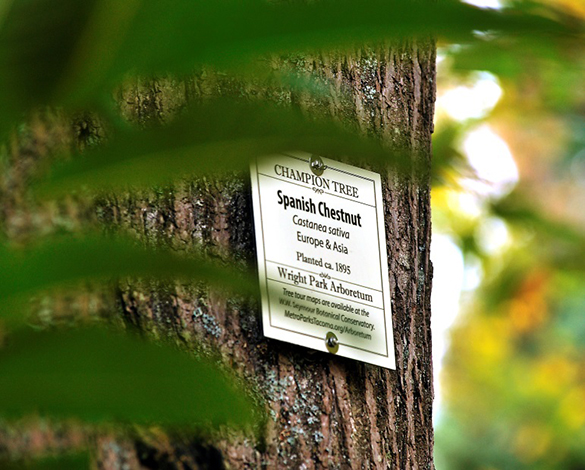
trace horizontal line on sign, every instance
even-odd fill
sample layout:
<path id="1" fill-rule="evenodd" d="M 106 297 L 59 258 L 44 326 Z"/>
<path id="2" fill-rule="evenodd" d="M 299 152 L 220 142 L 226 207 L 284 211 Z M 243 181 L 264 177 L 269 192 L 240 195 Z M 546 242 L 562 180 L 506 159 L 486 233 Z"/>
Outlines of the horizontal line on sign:
<path id="1" fill-rule="evenodd" d="M 292 269 L 296 269 L 300 271 L 302 271 L 313 274 L 317 275 L 321 274 L 306 269 L 288 265 L 283 263 L 266 259 L 267 262 L 287 267 Z M 351 282 L 352 281 L 342 280 L 344 279 L 335 278 L 331 276 L 331 279 L 338 280 L 336 281 L 343 282 L 360 287 L 371 290 L 373 291 L 382 293 L 383 291 L 366 286 Z"/>
<path id="2" fill-rule="evenodd" d="M 341 296 L 331 294 L 327 292 L 320 291 L 299 285 L 295 285 L 294 283 L 285 282 L 281 280 L 277 279 L 272 279 L 267 276 L 266 279 L 271 281 L 276 282 L 282 283 L 287 285 L 308 290 L 315 293 L 322 294 L 345 300 L 351 302 L 356 303 L 370 307 L 379 310 L 384 310 L 382 307 L 378 307 L 354 300 L 350 300 L 344 297 L 339 297 Z"/>
<path id="3" fill-rule="evenodd" d="M 278 329 L 292 333 L 320 340 L 325 342 L 325 338 L 301 332 L 278 326 L 270 324 L 272 328 Z M 383 357 L 389 357 L 387 355 L 366 349 L 355 346 L 345 343 L 339 342 L 338 344 L 346 347 L 363 351 L 370 354 L 377 355 Z M 366 362 L 360 359 L 349 358 L 340 354 L 339 357 L 344 357 L 348 359 L 359 360 L 357 361 Z M 273 338 L 281 341 L 285 341 L 284 340 L 277 338 Z M 288 341 L 290 344 L 295 344 Z M 333 354 L 330 353 L 328 354 L 335 355 L 337 354 Z M 305 345 L 301 347 L 306 347 Z"/>
<path id="4" fill-rule="evenodd" d="M 272 325 L 272 323 L 271 323 L 270 327 L 277 329 L 278 329 L 305 336 L 313 338 L 324 341 L 326 339 L 319 336 L 312 335 L 294 330 L 289 329 L 278 326 Z M 277 338 L 272 338 L 275 339 L 279 339 Z M 290 343 L 293 344 L 295 343 Z M 302 346 L 305 347 L 307 346 Z"/>
<path id="5" fill-rule="evenodd" d="M 379 353 L 366 349 L 340 342 L 338 342 L 338 344 L 344 346 L 354 349 L 360 350 L 365 352 L 383 357 L 388 357 L 388 355 L 386 354 Z"/>
<path id="6" fill-rule="evenodd" d="M 374 180 L 370 178 L 343 170 L 341 169 L 330 166 L 327 166 L 326 170 L 327 169 L 332 169 L 332 170 L 347 174 L 351 176 L 352 176 L 363 179 L 367 181 L 370 181 L 375 184 Z M 294 156 L 283 152 L 282 154 L 289 157 L 306 163 L 310 163 L 309 160 L 305 159 L 301 157 Z M 368 171 L 370 170 L 366 170 L 364 171 Z M 343 162 L 338 162 L 341 163 Z"/>
<path id="7" fill-rule="evenodd" d="M 258 171 L 258 175 L 260 175 L 280 181 L 286 183 L 292 184 L 308 189 L 315 187 L 316 186 L 310 185 L 303 185 L 285 178 L 281 178 L 266 174 Z M 370 204 L 353 199 L 348 198 L 335 193 L 330 192 L 323 190 L 324 193 L 329 195 L 347 200 L 351 202 L 360 204 L 365 205 L 369 207 L 375 208 L 375 205 Z"/>

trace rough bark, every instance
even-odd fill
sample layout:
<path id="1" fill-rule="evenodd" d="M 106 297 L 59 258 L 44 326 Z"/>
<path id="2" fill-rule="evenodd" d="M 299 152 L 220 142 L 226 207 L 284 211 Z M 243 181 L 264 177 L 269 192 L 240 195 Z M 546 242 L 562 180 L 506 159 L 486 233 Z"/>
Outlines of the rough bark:
<path id="1" fill-rule="evenodd" d="M 265 399 L 271 417 L 263 443 L 250 439 L 222 440 L 211 444 L 219 450 L 224 468 L 361 468 L 432 469 L 432 377 L 430 325 L 430 289 L 432 270 L 429 259 L 430 233 L 429 181 L 425 175 L 399 176 L 387 171 L 384 175 L 384 198 L 397 360 L 397 372 L 315 352 L 262 337 L 259 305 L 232 301 L 214 293 L 206 295 L 181 288 L 146 293 L 129 287 L 119 293 L 128 322 L 166 335 L 170 331 L 189 342 L 193 337 L 221 354 L 224 361 L 253 383 Z M 429 165 L 434 96 L 434 52 L 428 47 L 403 46 L 360 51 L 351 56 L 288 60 L 300 73 L 312 73 L 333 84 L 327 97 L 317 98 L 284 92 L 278 97 L 311 113 L 331 114 L 369 134 L 408 147 L 414 157 Z M 202 248 L 226 258 L 255 264 L 250 191 L 247 177 L 231 176 L 219 181 L 201 180 L 180 185 L 156 195 L 129 195 L 123 200 L 110 200 L 105 204 L 107 220 L 139 230 L 147 238 L 163 239 L 176 246 Z M 164 115 L 164 84 L 153 82 L 124 89 L 123 114 L 144 121 L 145 112 L 154 102 L 158 120 Z M 180 87 L 186 99 L 201 98 L 208 94 L 254 94 L 225 77 L 208 75 L 198 77 Z M 159 453 L 164 461 L 172 461 L 168 450 Z M 148 455 L 158 454 L 155 444 Z"/>
<path id="2" fill-rule="evenodd" d="M 134 283 L 119 287 L 117 298 L 125 322 L 155 336 L 165 336 L 215 354 L 250 383 L 264 400 L 270 418 L 261 438 L 220 433 L 220 437 L 142 437 L 115 446 L 110 436 L 98 439 L 100 468 L 174 468 L 433 469 L 432 376 L 430 313 L 431 264 L 430 259 L 430 191 L 428 174 L 398 175 L 388 169 L 376 168 L 383 176 L 384 205 L 397 363 L 396 372 L 263 338 L 259 305 L 252 300 L 234 299 L 193 286 Z M 408 148 L 417 167 L 430 167 L 430 141 L 433 124 L 435 62 L 434 47 L 430 42 L 421 46 L 406 44 L 358 51 L 350 55 L 288 59 L 287 64 L 301 73 L 312 73 L 330 85 L 330 94 L 317 98 L 283 89 L 268 90 L 213 73 L 203 73 L 183 82 L 166 79 L 138 81 L 120 90 L 118 97 L 121 115 L 142 125 L 169 119 L 188 102 L 218 94 L 268 98 L 304 109 L 308 113 L 330 114 L 368 134 Z M 90 204 L 92 214 L 83 219 L 131 230 L 146 241 L 164 242 L 180 250 L 202 250 L 236 264 L 255 265 L 255 250 L 249 181 L 247 175 L 230 175 L 217 179 L 200 178 L 153 191 L 104 197 Z M 8 198 L 3 217 L 6 234 L 34 230 L 19 218 L 18 201 Z M 82 126 L 74 129 L 78 140 L 86 132 Z"/>

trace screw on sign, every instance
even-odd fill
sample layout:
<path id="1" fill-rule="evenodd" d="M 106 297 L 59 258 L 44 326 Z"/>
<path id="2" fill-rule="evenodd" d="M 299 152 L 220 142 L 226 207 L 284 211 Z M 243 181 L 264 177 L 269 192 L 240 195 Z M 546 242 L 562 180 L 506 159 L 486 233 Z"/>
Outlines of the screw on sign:
<path id="1" fill-rule="evenodd" d="M 339 348 L 339 344 L 338 339 L 334 333 L 330 332 L 328 332 L 326 338 L 326 346 L 329 352 L 333 353 L 333 354 L 337 353 L 337 352 Z"/>
<path id="2" fill-rule="evenodd" d="M 322 160 L 319 156 L 313 155 L 310 158 L 310 167 L 313 173 L 317 176 L 321 176 L 326 168 Z"/>

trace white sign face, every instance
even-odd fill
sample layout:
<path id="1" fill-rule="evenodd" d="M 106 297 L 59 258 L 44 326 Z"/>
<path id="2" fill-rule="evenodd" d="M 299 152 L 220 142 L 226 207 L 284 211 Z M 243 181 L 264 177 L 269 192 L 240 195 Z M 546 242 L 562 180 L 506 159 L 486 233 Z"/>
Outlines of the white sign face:
<path id="1" fill-rule="evenodd" d="M 394 349 L 386 247 L 380 178 L 378 174 L 328 159 L 320 159 L 305 153 L 290 153 L 259 159 L 251 169 L 257 250 L 265 336 L 389 368 L 395 368 Z"/>

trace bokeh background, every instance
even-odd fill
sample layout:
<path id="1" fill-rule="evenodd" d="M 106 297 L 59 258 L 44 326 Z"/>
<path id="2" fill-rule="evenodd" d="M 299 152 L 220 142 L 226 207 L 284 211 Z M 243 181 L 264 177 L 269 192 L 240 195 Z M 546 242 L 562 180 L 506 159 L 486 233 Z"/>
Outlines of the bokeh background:
<path id="1" fill-rule="evenodd" d="M 433 315 L 436 397 L 434 418 L 436 429 L 436 465 L 438 470 L 554 469 L 573 470 L 585 469 L 585 55 L 585 47 L 550 44 L 511 48 L 509 41 L 498 41 L 488 47 L 438 46 L 438 92 L 434 146 L 436 163 L 444 165 L 435 178 L 433 190 L 433 254 L 435 270 L 433 290 Z M 584 0 L 542 0 L 540 4 L 552 5 L 564 14 L 585 18 Z M 477 0 L 469 2 L 484 8 L 500 8 L 513 4 L 504 0 Z"/>
<path id="2" fill-rule="evenodd" d="M 410 14 L 410 4 L 399 2 L 393 5 L 402 15 L 365 15 L 353 33 L 357 42 L 440 32 L 433 184 L 433 337 L 436 372 L 436 463 L 438 470 L 585 469 L 585 210 L 585 45 L 576 39 L 584 36 L 585 0 L 467 0 L 484 9 L 516 8 L 500 18 L 468 11 L 463 18 L 452 18 L 460 10 L 446 0 L 436 0 L 438 18 Z M 140 157 L 144 149 L 161 148 L 159 159 L 147 160 L 119 179 L 156 183 L 177 170 L 160 157 L 178 141 L 199 144 L 219 129 L 230 143 L 226 116 L 241 135 L 252 137 L 247 151 L 255 156 L 265 150 L 251 116 L 268 121 L 263 108 L 210 107 L 187 122 L 191 127 L 137 135 L 121 121 L 111 92 L 134 69 L 137 74 L 191 73 L 194 63 L 239 70 L 243 48 L 251 57 L 309 47 L 350 44 L 346 32 L 329 37 L 321 21 L 332 16 L 328 10 L 308 24 L 302 36 L 294 35 L 299 25 L 289 17 L 276 23 L 267 8 L 249 11 L 242 1 L 239 18 L 230 8 L 231 21 L 209 0 L 209 23 L 204 15 L 186 15 L 159 2 L 98 2 L 101 7 L 93 12 L 92 3 L 73 0 L 0 1 L 0 106 L 0 135 L 16 123 L 27 159 L 12 167 L 10 161 L 20 156 L 13 141 L 0 147 L 0 191 L 5 188 L 17 195 L 12 202 L 26 206 L 25 185 L 35 158 L 51 159 L 72 144 L 68 121 L 55 110 L 95 109 L 96 115 L 79 115 L 79 145 L 89 154 L 104 137 L 106 122 L 132 144 L 102 153 L 93 178 L 112 179 L 118 159 Z M 183 399 L 163 400 L 151 382 L 152 367 L 141 374 L 144 403 L 126 393 L 94 395 L 102 401 L 82 401 L 84 381 L 78 389 L 56 377 L 52 394 L 34 395 L 37 366 L 81 377 L 108 370 L 110 383 L 118 386 L 120 377 L 133 377 L 130 385 L 137 386 L 134 356 L 161 360 L 160 370 L 176 370 L 173 391 L 189 394 L 207 368 L 184 367 L 184 358 L 118 337 L 107 349 L 102 338 L 81 333 L 66 340 L 48 332 L 48 342 L 32 351 L 33 336 L 21 336 L 22 362 L 11 362 L 13 375 L 0 373 L 3 413 L 12 405 L 18 417 L 40 407 L 89 421 L 110 419 L 112 415 L 136 422 L 224 419 L 252 420 L 252 406 L 218 398 L 219 382 L 210 388 L 217 403 L 185 416 Z M 134 246 L 85 240 L 72 248 L 71 242 L 53 244 L 25 262 L 4 246 L 0 253 L 0 305 L 3 313 L 21 308 L 13 297 L 53 285 L 55 271 L 63 280 L 78 281 L 112 274 L 127 276 L 178 274 L 241 285 L 234 273 L 203 265 L 201 260 L 161 254 L 156 263 Z M 327 135 L 280 112 L 274 132 L 286 143 L 294 123 L 297 135 Z M 218 164 L 210 153 L 190 154 L 182 167 L 202 169 Z M 53 205 L 55 231 L 75 231 L 64 206 Z M 304 88 L 318 97 L 321 87 L 283 75 L 278 83 Z M 243 81 L 272 76 L 247 64 L 241 70 Z M 18 219 L 44 233 L 45 218 L 25 216 Z M 82 166 L 69 174 L 69 184 L 89 183 Z M 542 25 L 530 13 L 554 19 L 547 36 L 538 29 Z M 38 114 L 30 126 L 19 124 L 23 113 L 33 110 Z M 145 6 L 135 25 L 130 21 L 133 5 Z M 67 171 L 52 186 L 66 192 Z M 258 17 L 264 21 L 265 35 L 256 39 Z M 102 352 L 116 350 L 116 369 Z M 352 137 L 342 133 L 329 140 L 344 149 L 340 139 Z M 175 3 L 191 12 L 195 3 L 185 0 Z M 358 140 L 360 156 L 374 151 Z M 81 402 L 62 400 L 65 389 Z M 61 124 L 48 133 L 43 120 Z M 336 17 L 352 24 L 347 11 Z M 66 352 L 76 360 L 69 363 L 60 356 Z M 246 168 L 240 147 L 237 160 Z M 37 358 L 54 361 L 50 368 Z M 502 33 L 490 33 L 490 24 Z"/>

